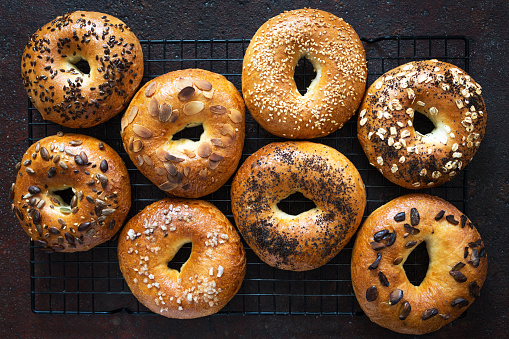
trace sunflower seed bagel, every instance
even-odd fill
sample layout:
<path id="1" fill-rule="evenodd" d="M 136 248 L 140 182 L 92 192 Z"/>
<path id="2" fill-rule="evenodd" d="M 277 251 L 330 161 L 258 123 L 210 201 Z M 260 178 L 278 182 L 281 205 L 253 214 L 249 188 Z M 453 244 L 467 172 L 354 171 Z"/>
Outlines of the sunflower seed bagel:
<path id="1" fill-rule="evenodd" d="M 113 16 L 98 12 L 76 11 L 56 18 L 33 34 L 30 38 L 22 55 L 21 68 L 23 83 L 29 97 L 44 119 L 49 120 L 66 127 L 77 128 L 92 127 L 108 120 L 126 108 L 142 79 L 144 70 L 142 49 L 138 39 L 126 24 Z"/>
<path id="2" fill-rule="evenodd" d="M 18 171 L 16 182 L 11 188 L 12 208 L 25 232 L 46 252 L 68 252 L 85 251 L 112 238 L 122 226 L 131 204 L 131 192 L 129 176 L 125 165 L 120 157 L 111 147 L 95 138 L 83 135 L 60 133 L 40 140 L 30 146 L 17 166 Z"/>
<path id="3" fill-rule="evenodd" d="M 352 252 L 351 275 L 355 295 L 362 309 L 371 320 L 381 326 L 397 332 L 409 334 L 423 334 L 435 331 L 456 319 L 465 311 L 480 294 L 480 290 L 486 278 L 488 262 L 485 246 L 478 232 L 470 220 L 453 205 L 440 198 L 423 194 L 409 194 L 395 199 L 380 207 L 370 215 L 359 229 Z M 429 258 L 429 263 L 425 277 L 419 285 L 415 285 L 409 281 L 403 266 L 411 253 L 421 242 L 425 242 Z"/>

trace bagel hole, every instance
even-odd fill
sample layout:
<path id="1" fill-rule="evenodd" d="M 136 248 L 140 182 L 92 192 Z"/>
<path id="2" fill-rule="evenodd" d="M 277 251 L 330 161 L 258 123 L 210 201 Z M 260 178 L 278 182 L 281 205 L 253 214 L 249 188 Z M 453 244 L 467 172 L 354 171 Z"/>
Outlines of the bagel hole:
<path id="1" fill-rule="evenodd" d="M 170 269 L 176 270 L 180 272 L 182 267 L 188 260 L 191 254 L 192 250 L 192 244 L 193 243 L 189 242 L 180 247 L 175 255 L 171 260 L 172 261 L 167 262 L 167 267 Z"/>
<path id="2" fill-rule="evenodd" d="M 297 192 L 292 194 L 286 198 L 277 203 L 278 208 L 282 211 L 290 215 L 298 215 L 311 209 L 316 208 L 316 204 L 311 200 L 307 198 L 300 192 Z"/>
<path id="3" fill-rule="evenodd" d="M 420 285 L 426 276 L 429 264 L 429 257 L 425 241 L 423 242 L 412 251 L 405 262 L 403 266 L 408 279 L 413 285 L 418 286 Z"/>
<path id="4" fill-rule="evenodd" d="M 80 59 L 80 60 L 73 64 L 81 73 L 86 74 L 90 74 L 90 66 L 88 62 L 84 59 Z"/>
<path id="5" fill-rule="evenodd" d="M 73 189 L 70 187 L 64 189 L 51 191 L 50 195 L 59 200 L 63 207 L 64 206 L 70 206 L 72 198 L 75 195 Z"/>
<path id="6" fill-rule="evenodd" d="M 308 60 L 304 55 L 298 62 L 295 68 L 294 73 L 294 80 L 298 90 L 301 95 L 305 95 L 310 85 L 317 75 L 316 71 L 313 65 L 310 60 Z"/>
<path id="7" fill-rule="evenodd" d="M 192 141 L 199 141 L 201 137 L 201 136 L 204 132 L 203 126 L 201 123 L 197 125 L 189 125 L 187 126 L 182 130 L 174 134 L 172 140 L 184 139 L 188 139 Z"/>
<path id="8" fill-rule="evenodd" d="M 436 126 L 434 124 L 427 116 L 415 110 L 413 122 L 413 126 L 415 130 L 416 131 L 422 135 L 425 135 L 430 133 L 434 130 Z"/>

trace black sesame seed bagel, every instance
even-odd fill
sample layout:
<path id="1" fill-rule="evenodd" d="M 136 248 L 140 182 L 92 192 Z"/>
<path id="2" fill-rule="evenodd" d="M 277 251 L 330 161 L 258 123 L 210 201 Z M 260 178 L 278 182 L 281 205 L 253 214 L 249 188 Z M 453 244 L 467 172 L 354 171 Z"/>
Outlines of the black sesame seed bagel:
<path id="1" fill-rule="evenodd" d="M 67 127 L 78 128 L 90 127 L 106 121 L 125 109 L 140 83 L 143 75 L 143 56 L 140 43 L 129 27 L 117 18 L 102 13 L 81 11 L 77 11 L 60 16 L 41 28 L 30 37 L 22 56 L 21 67 L 23 83 L 29 97 L 43 118 Z M 80 62 L 85 67 L 78 67 Z"/>
<path id="2" fill-rule="evenodd" d="M 152 311 L 167 317 L 183 319 L 202 317 L 218 312 L 235 296 L 243 281 L 246 270 L 246 257 L 241 240 L 235 229 L 222 212 L 210 203 L 204 201 L 166 198 L 148 206 L 129 221 L 124 228 L 119 239 L 118 250 L 120 268 L 129 287 L 137 299 Z M 187 243 L 192 243 L 192 249 L 188 260 L 181 266 L 180 270 L 169 268 L 167 264 L 172 260 L 182 246 Z"/>
<path id="3" fill-rule="evenodd" d="M 131 201 L 130 181 L 126 168 L 121 158 L 111 147 L 92 137 L 76 134 L 61 134 L 47 137 L 30 146 L 17 166 L 18 172 L 16 183 L 12 187 L 11 196 L 13 200 L 12 208 L 26 233 L 47 252 L 59 251 L 66 252 L 85 251 L 112 238 L 121 227 L 130 207 Z"/>
<path id="4" fill-rule="evenodd" d="M 361 101 L 364 93 L 367 75 L 365 52 L 361 41 L 351 26 L 332 14 L 320 10 L 308 9 L 300 9 L 283 13 L 269 20 L 260 27 L 252 39 L 244 57 L 242 77 L 242 90 L 247 107 L 254 118 L 264 129 L 277 136 L 295 139 L 308 139 L 327 135 L 342 127 L 345 122 L 353 116 Z M 305 95 L 300 95 L 294 80 L 294 73 L 296 65 L 301 57 L 307 58 L 314 66 L 317 76 L 311 83 Z"/>
<path id="5" fill-rule="evenodd" d="M 323 265 L 339 253 L 355 232 L 361 221 L 366 202 L 366 194 L 363 182 L 356 168 L 346 157 L 331 147 L 310 142 L 282 142 L 267 145 L 250 156 L 239 169 L 233 181 L 231 190 L 232 210 L 238 228 L 247 243 L 262 260 L 271 266 L 285 270 L 302 271 L 314 269 Z M 315 203 L 316 207 L 297 215 L 290 215 L 280 210 L 276 204 L 297 191 Z"/>
<path id="6" fill-rule="evenodd" d="M 233 174 L 236 169 L 241 156 L 244 140 L 245 118 L 245 107 L 241 96 L 232 83 L 221 75 L 200 69 L 189 69 L 171 72 L 156 78 L 144 85 L 134 97 L 121 122 L 121 134 L 124 146 L 132 161 L 144 175 L 162 190 L 171 195 L 190 198 L 202 197 L 219 189 Z M 190 126 L 203 125 L 203 132 L 198 142 L 183 138 L 174 140 L 174 134 Z"/>
<path id="7" fill-rule="evenodd" d="M 435 331 L 459 317 L 478 296 L 487 274 L 487 257 L 484 245 L 478 232 L 469 219 L 451 204 L 437 197 L 421 194 L 410 194 L 395 199 L 377 209 L 371 214 L 360 228 L 353 249 L 351 267 L 353 288 L 360 306 L 373 322 L 397 332 L 411 334 L 422 334 Z M 403 265 L 412 251 L 422 242 L 426 243 L 429 259 L 429 265 L 425 278 L 419 286 L 415 286 L 408 280 Z"/>
<path id="8" fill-rule="evenodd" d="M 476 152 L 484 135 L 486 126 L 486 111 L 481 92 L 481 86 L 462 70 L 453 65 L 435 60 L 411 62 L 400 66 L 386 73 L 371 85 L 360 108 L 358 123 L 358 138 L 370 162 L 374 166 L 391 182 L 409 189 L 419 189 L 441 185 L 451 179 L 468 164 Z M 415 112 L 422 113 L 436 125 L 433 131 L 424 135 L 414 129 L 413 122 Z"/>

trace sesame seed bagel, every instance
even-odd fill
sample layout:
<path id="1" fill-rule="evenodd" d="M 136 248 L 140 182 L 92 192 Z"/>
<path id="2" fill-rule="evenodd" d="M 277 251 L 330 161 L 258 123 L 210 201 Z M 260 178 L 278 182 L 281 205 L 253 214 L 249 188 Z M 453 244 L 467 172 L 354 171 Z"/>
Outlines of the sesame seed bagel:
<path id="1" fill-rule="evenodd" d="M 324 11 L 312 9 L 300 9 L 283 13 L 269 20 L 260 27 L 252 39 L 244 57 L 242 77 L 242 89 L 246 104 L 252 116 L 264 129 L 277 136 L 294 139 L 309 139 L 327 135 L 342 127 L 345 122 L 353 116 L 361 101 L 364 93 L 367 75 L 365 52 L 362 43 L 353 28 L 342 19 Z M 300 94 L 294 80 L 295 66 L 303 56 L 312 63 L 317 75 L 310 85 L 305 95 Z"/>
<path id="2" fill-rule="evenodd" d="M 371 320 L 379 325 L 400 333 L 415 334 L 423 334 L 435 331 L 459 317 L 478 296 L 487 274 L 487 255 L 479 233 L 467 217 L 451 204 L 437 197 L 421 194 L 410 194 L 395 199 L 375 210 L 360 227 L 352 253 L 351 273 L 354 292 L 361 307 Z M 429 264 L 425 278 L 420 285 L 415 286 L 408 280 L 403 265 L 413 250 L 422 242 L 426 243 L 429 259 Z"/>
<path id="3" fill-rule="evenodd" d="M 371 164 L 375 167 L 391 182 L 409 189 L 419 189 L 441 185 L 450 180 L 469 163 L 479 147 L 486 128 L 486 110 L 481 93 L 481 86 L 462 70 L 451 64 L 434 60 L 409 62 L 386 73 L 372 84 L 368 90 L 361 106 L 358 121 L 358 138 Z M 415 112 L 421 113 L 431 120 L 435 127 L 433 131 L 424 135 L 414 129 L 413 122 Z"/>
<path id="4" fill-rule="evenodd" d="M 83 128 L 97 125 L 110 119 L 126 107 L 140 83 L 143 75 L 143 56 L 140 43 L 128 26 L 115 17 L 98 12 L 77 11 L 60 16 L 41 28 L 31 36 L 22 55 L 21 68 L 23 83 L 29 97 L 44 119 L 72 128 Z"/>
<path id="5" fill-rule="evenodd" d="M 124 146 L 132 161 L 144 175 L 162 190 L 171 195 L 190 198 L 202 197 L 219 189 L 233 174 L 236 169 L 242 153 L 245 129 L 245 107 L 241 96 L 232 83 L 221 75 L 200 69 L 188 69 L 171 72 L 158 77 L 144 85 L 135 96 L 121 121 L 121 134 Z M 183 138 L 174 140 L 174 134 L 192 126 L 203 125 L 203 131 L 198 142 Z"/>
<path id="6" fill-rule="evenodd" d="M 264 262 L 276 268 L 295 271 L 311 270 L 322 266 L 339 253 L 348 242 L 360 224 L 366 203 L 366 194 L 363 182 L 357 170 L 351 162 L 337 150 L 325 145 L 302 141 L 273 143 L 265 146 L 250 156 L 239 169 L 233 181 L 231 191 L 232 209 L 237 227 L 247 243 Z M 290 215 L 280 210 L 276 204 L 296 192 L 300 192 L 315 203 L 317 207 L 296 215 Z"/>
<path id="7" fill-rule="evenodd" d="M 92 137 L 76 134 L 60 134 L 49 136 L 30 146 L 17 166 L 18 174 L 16 181 L 11 190 L 12 208 L 26 233 L 46 252 L 66 252 L 85 251 L 112 238 L 121 227 L 129 210 L 131 202 L 130 182 L 127 170 L 121 158 L 111 147 Z"/>
<path id="8" fill-rule="evenodd" d="M 212 204 L 204 201 L 166 198 L 148 206 L 129 221 L 124 228 L 119 239 L 118 252 L 120 268 L 127 283 L 132 292 L 139 301 L 154 312 L 170 318 L 188 319 L 206 316 L 218 312 L 230 301 L 240 288 L 246 271 L 246 257 L 240 237 L 224 214 Z M 187 243 L 192 243 L 192 250 L 188 260 L 177 270 L 168 267 L 168 263 L 173 259 L 181 247 Z"/>

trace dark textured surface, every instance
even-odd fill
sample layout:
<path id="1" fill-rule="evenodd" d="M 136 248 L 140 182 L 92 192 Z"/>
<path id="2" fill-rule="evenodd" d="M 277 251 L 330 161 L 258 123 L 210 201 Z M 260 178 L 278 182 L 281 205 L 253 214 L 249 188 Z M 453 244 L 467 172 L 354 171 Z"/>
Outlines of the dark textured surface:
<path id="1" fill-rule="evenodd" d="M 488 126 L 485 138 L 477 154 L 469 166 L 469 218 L 479 224 L 478 228 L 488 249 L 489 259 L 488 277 L 480 298 L 473 303 L 465 316 L 430 336 L 448 338 L 489 336 L 496 338 L 509 337 L 508 313 L 509 295 L 507 291 L 508 265 L 505 246 L 508 235 L 509 202 L 508 147 L 504 119 L 509 87 L 503 76 L 507 62 L 507 49 L 509 3 L 503 0 L 493 1 L 486 0 L 465 2 L 435 1 L 375 1 L 371 2 L 351 1 L 188 1 L 176 2 L 146 1 L 118 2 L 100 1 L 5 1 L 0 3 L 0 72 L 2 83 L 0 87 L 1 135 L 4 145 L 1 153 L 4 159 L 0 184 L 2 188 L 0 217 L 2 221 L 0 241 L 0 252 L 3 259 L 0 263 L 1 284 L 0 293 L 5 300 L 0 315 L 0 337 L 40 337 L 69 336 L 97 337 L 105 334 L 117 337 L 237 336 L 241 335 L 258 337 L 279 336 L 289 337 L 306 336 L 387 337 L 392 333 L 372 323 L 364 316 L 351 317 L 341 316 L 328 317 L 280 316 L 232 317 L 218 316 L 189 321 L 168 320 L 162 317 L 129 315 L 63 316 L 37 315 L 30 311 L 30 290 L 28 244 L 27 237 L 18 225 L 11 211 L 7 193 L 15 176 L 14 165 L 27 148 L 26 94 L 22 86 L 19 68 L 21 53 L 28 36 L 55 17 L 67 11 L 85 9 L 106 12 L 126 22 L 141 39 L 179 38 L 250 38 L 259 26 L 269 18 L 285 10 L 309 6 L 319 8 L 341 16 L 354 27 L 360 36 L 448 34 L 467 35 L 471 40 L 471 53 L 470 74 L 482 86 L 488 114 Z"/>

